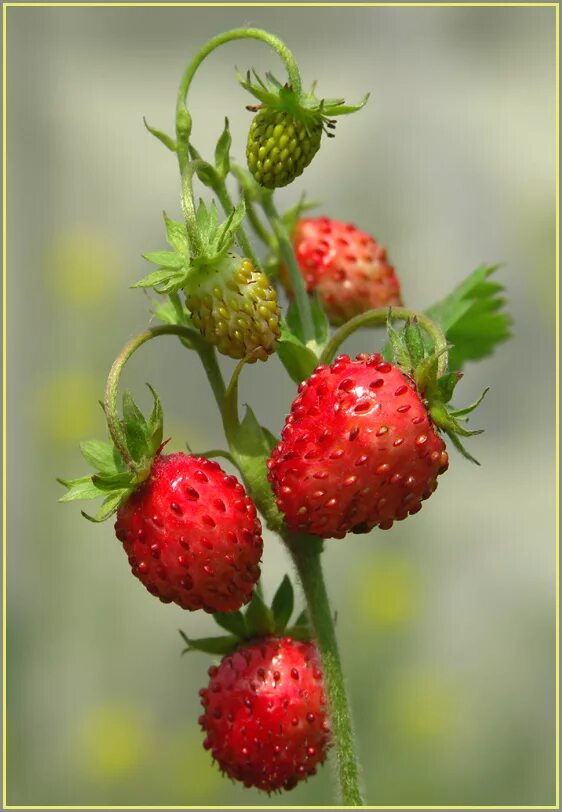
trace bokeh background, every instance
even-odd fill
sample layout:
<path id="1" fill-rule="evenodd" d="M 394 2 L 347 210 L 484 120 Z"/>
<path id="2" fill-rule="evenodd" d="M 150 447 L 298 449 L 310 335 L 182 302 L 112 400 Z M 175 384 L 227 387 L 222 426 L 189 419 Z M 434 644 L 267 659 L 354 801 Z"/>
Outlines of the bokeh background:
<path id="1" fill-rule="evenodd" d="M 143 127 L 142 118 L 172 133 L 176 87 L 185 64 L 206 39 L 227 28 L 250 24 L 267 28 L 285 38 L 296 54 L 306 83 L 318 78 L 320 93 L 354 100 L 373 91 L 365 111 L 344 120 L 301 179 L 278 195 L 280 206 L 290 206 L 305 189 L 329 215 L 354 221 L 387 245 L 409 304 L 422 309 L 446 293 L 481 262 L 499 262 L 514 321 L 514 338 L 483 363 L 469 366 L 458 396 L 470 403 L 487 384 L 493 387 L 475 419 L 487 432 L 470 443 L 481 469 L 455 455 L 437 493 L 417 516 L 383 533 L 326 543 L 325 563 L 355 715 L 368 803 L 382 805 L 534 805 L 555 803 L 554 297 L 555 285 L 555 33 L 554 8 L 249 8 L 9 8 L 7 33 L 8 175 L 8 804 L 133 804 L 330 804 L 337 798 L 330 769 L 289 795 L 270 798 L 223 780 L 201 745 L 197 690 L 206 682 L 206 655 L 182 656 L 178 627 L 195 636 L 211 632 L 212 619 L 158 603 L 133 578 L 110 523 L 97 527 L 81 519 L 78 505 L 57 505 L 61 489 L 54 479 L 87 471 L 76 446 L 81 438 L 105 436 L 98 400 L 113 356 L 150 319 L 147 295 L 127 288 L 148 270 L 140 253 L 165 246 L 161 212 L 180 215 L 176 160 Z M 199 362 L 170 338 L 147 345 L 130 364 L 124 380 L 146 408 L 148 380 L 162 395 L 174 448 L 206 449 L 224 443 Z M 209 157 L 227 113 L 234 133 L 234 155 L 243 158 L 248 98 L 235 82 L 234 67 L 280 70 L 277 58 L 256 42 L 225 46 L 204 64 L 193 87 L 194 143 Z M 279 431 L 295 390 L 275 358 L 243 373 L 242 396 L 271 430 Z M 278 541 L 267 536 L 263 580 L 269 596 L 290 565 Z M 383 337 L 375 332 L 353 337 L 349 351 L 375 349 Z"/>

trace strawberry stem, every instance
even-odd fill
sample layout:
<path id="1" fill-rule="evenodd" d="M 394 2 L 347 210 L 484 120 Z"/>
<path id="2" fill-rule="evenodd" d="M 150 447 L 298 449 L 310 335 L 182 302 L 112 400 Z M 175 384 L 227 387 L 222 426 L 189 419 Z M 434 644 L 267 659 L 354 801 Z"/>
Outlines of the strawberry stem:
<path id="1" fill-rule="evenodd" d="M 353 318 L 338 329 L 329 341 L 321 355 L 320 364 L 330 364 L 342 343 L 351 335 L 362 327 L 381 326 L 386 326 L 387 322 L 397 319 L 405 321 L 417 321 L 420 327 L 425 330 L 433 342 L 435 355 L 438 356 L 437 367 L 439 376 L 444 375 L 448 368 L 448 345 L 445 335 L 438 324 L 422 313 L 402 307 L 372 309 Z"/>
<path id="2" fill-rule="evenodd" d="M 188 148 L 192 125 L 192 119 L 186 105 L 187 95 L 192 81 L 196 72 L 201 64 L 209 54 L 222 45 L 235 40 L 248 39 L 254 39 L 266 43 L 279 55 L 286 67 L 289 83 L 296 94 L 300 96 L 302 87 L 300 73 L 294 56 L 282 40 L 266 31 L 255 28 L 238 28 L 221 34 L 209 40 L 199 51 L 186 69 L 181 80 L 177 97 L 176 112 L 177 151 L 180 168 L 182 174 L 188 159 Z"/>
<path id="3" fill-rule="evenodd" d="M 277 239 L 281 256 L 287 266 L 290 276 L 295 298 L 295 302 L 301 326 L 304 343 L 314 341 L 315 335 L 314 323 L 309 299 L 301 272 L 296 260 L 292 245 L 282 220 L 275 206 L 271 194 L 265 193 L 261 196 L 261 204 Z"/>
<path id="4" fill-rule="evenodd" d="M 333 741 L 336 750 L 338 771 L 343 803 L 349 806 L 360 806 L 364 803 L 359 784 L 359 771 L 355 748 L 355 740 L 331 609 L 322 572 L 321 560 L 322 540 L 312 537 L 292 536 L 288 534 L 284 536 L 298 572 L 307 602 L 308 613 L 314 636 L 320 655 L 330 712 L 329 716 Z"/>

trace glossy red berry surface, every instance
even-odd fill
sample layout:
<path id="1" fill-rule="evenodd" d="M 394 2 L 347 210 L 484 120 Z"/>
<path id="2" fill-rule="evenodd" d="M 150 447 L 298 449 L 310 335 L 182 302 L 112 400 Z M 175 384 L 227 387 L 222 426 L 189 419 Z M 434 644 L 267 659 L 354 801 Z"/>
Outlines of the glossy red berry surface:
<path id="1" fill-rule="evenodd" d="M 259 564 L 263 547 L 260 523 L 253 503 L 236 477 L 227 475 L 215 461 L 180 453 L 157 456 L 154 460 L 149 478 L 139 486 L 118 510 L 115 526 L 116 535 L 122 541 L 133 573 L 151 593 L 164 602 L 174 602 L 188 610 L 203 609 L 209 612 L 235 611 L 249 601 L 260 574 Z"/>
<path id="2" fill-rule="evenodd" d="M 388 262 L 386 250 L 369 234 L 341 221 L 325 217 L 299 219 L 294 231 L 292 239 L 297 261 L 309 292 L 316 291 L 332 324 L 341 324 L 353 317 L 370 309 L 401 304 L 400 285 L 393 266 Z M 290 290 L 287 271 L 283 270 L 280 276 Z"/>
<path id="3" fill-rule="evenodd" d="M 208 748 L 224 773 L 242 783 L 268 792 L 291 789 L 300 781 L 315 774 L 317 766 L 325 760 L 329 740 L 323 679 L 315 646 L 309 642 L 301 642 L 288 638 L 264 637 L 252 641 L 234 653 L 224 657 L 218 667 L 212 666 L 209 670 L 210 681 L 207 688 L 200 691 L 204 711 L 199 721 L 206 734 L 204 746 Z"/>
<path id="4" fill-rule="evenodd" d="M 377 355 L 359 355 L 355 360 L 340 355 L 331 366 L 319 366 L 308 380 L 301 385 L 283 429 L 280 442 L 273 451 L 268 463 L 269 476 L 279 508 L 292 531 L 304 531 L 326 538 L 341 538 L 348 532 L 366 532 L 376 526 L 387 530 L 394 522 L 419 511 L 423 500 L 428 498 L 437 486 L 437 476 L 448 468 L 448 458 L 443 442 L 434 429 L 426 409 L 412 381 L 396 368 Z"/>

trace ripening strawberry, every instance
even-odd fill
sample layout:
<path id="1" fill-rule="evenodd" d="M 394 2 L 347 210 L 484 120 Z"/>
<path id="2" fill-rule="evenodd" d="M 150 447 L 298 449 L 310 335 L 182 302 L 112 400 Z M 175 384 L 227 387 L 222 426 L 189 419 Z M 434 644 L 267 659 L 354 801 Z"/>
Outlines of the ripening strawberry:
<path id="1" fill-rule="evenodd" d="M 304 531 L 326 538 L 341 538 L 348 532 L 364 533 L 376 526 L 387 530 L 394 522 L 418 511 L 437 486 L 437 476 L 448 468 L 448 459 L 444 443 L 436 432 L 427 410 L 412 380 L 378 355 L 364 355 L 352 360 L 343 354 L 330 366 L 319 366 L 308 380 L 301 385 L 286 422 L 279 442 L 268 461 L 269 477 L 279 507 L 291 531 Z"/>
<path id="2" fill-rule="evenodd" d="M 122 541 L 133 573 L 151 593 L 166 603 L 174 602 L 188 610 L 203 609 L 208 612 L 235 611 L 250 600 L 254 587 L 260 576 L 259 564 L 263 547 L 260 523 L 253 503 L 236 477 L 227 475 L 215 461 L 180 453 L 154 457 L 150 475 L 126 500 L 118 509 L 115 526 L 116 535 Z"/>
<path id="3" fill-rule="evenodd" d="M 249 259 L 229 254 L 220 261 L 215 268 L 205 268 L 193 274 L 185 290 L 186 302 L 194 323 L 208 342 L 216 346 L 221 353 L 236 359 L 241 359 L 253 352 L 250 361 L 267 359 L 280 335 L 280 314 L 276 292 L 264 274 L 256 270 Z"/>
<path id="4" fill-rule="evenodd" d="M 394 268 L 388 261 L 386 251 L 372 236 L 350 224 L 326 217 L 299 219 L 291 236 L 296 258 L 308 291 L 317 293 L 332 324 L 339 325 L 370 309 L 401 304 L 400 284 Z M 286 269 L 282 266 L 279 277 L 291 296 L 291 283 Z"/>
<path id="5" fill-rule="evenodd" d="M 208 748 L 224 773 L 247 786 L 270 792 L 283 789 L 288 790 L 315 773 L 317 766 L 325 761 L 329 740 L 325 694 L 317 651 L 313 643 L 297 641 L 289 637 L 263 637 L 252 641 L 233 653 L 225 656 L 218 667 L 209 668 L 209 687 L 200 691 L 204 712 L 198 721 L 207 735 L 203 745 Z"/>
<path id="6" fill-rule="evenodd" d="M 256 114 L 250 126 L 246 150 L 248 167 L 255 179 L 260 185 L 271 189 L 286 186 L 299 176 L 310 163 L 320 146 L 323 129 L 322 119 L 319 115 L 317 120 L 303 121 L 295 118 L 284 110 L 273 110 L 265 107 Z"/>

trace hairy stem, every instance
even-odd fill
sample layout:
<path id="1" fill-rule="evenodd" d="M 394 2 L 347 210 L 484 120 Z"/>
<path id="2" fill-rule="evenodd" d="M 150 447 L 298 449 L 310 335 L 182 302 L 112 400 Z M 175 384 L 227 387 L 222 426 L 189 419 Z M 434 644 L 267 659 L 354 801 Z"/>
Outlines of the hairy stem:
<path id="1" fill-rule="evenodd" d="M 128 342 L 114 361 L 107 378 L 104 400 L 104 408 L 109 432 L 115 445 L 126 464 L 133 469 L 137 467 L 129 453 L 127 444 L 126 435 L 122 425 L 117 406 L 117 398 L 120 379 L 124 366 L 137 349 L 150 340 L 161 335 L 175 335 L 191 341 L 198 337 L 194 331 L 186 326 L 180 325 L 163 325 L 148 329 L 140 333 Z"/>
<path id="2" fill-rule="evenodd" d="M 290 276 L 297 310 L 305 343 L 314 340 L 315 332 L 309 298 L 305 288 L 304 281 L 295 257 L 293 249 L 287 232 L 274 204 L 271 194 L 263 194 L 261 202 L 262 206 L 277 239 L 280 253 L 287 266 Z"/>
<path id="3" fill-rule="evenodd" d="M 323 351 L 319 360 L 320 364 L 330 364 L 341 344 L 351 335 L 362 327 L 385 326 L 387 322 L 397 319 L 407 321 L 417 321 L 430 337 L 434 345 L 434 350 L 438 357 L 438 374 L 442 375 L 446 373 L 448 366 L 447 341 L 443 332 L 438 324 L 422 313 L 402 307 L 394 307 L 390 308 L 377 308 L 358 315 L 346 323 L 335 332 Z"/>
<path id="4" fill-rule="evenodd" d="M 285 538 L 298 572 L 306 598 L 309 618 L 321 659 L 325 686 L 329 704 L 331 729 L 337 757 L 337 765 L 343 803 L 347 805 L 359 806 L 364 804 L 359 784 L 359 774 L 353 730 L 331 610 L 323 576 L 320 556 L 322 548 L 322 541 L 311 537 L 303 538 L 291 538 L 287 536 Z"/>
<path id="5" fill-rule="evenodd" d="M 298 95 L 301 91 L 301 79 L 297 64 L 293 54 L 285 44 L 277 37 L 263 30 L 255 28 L 238 28 L 218 35 L 207 42 L 200 50 L 185 70 L 179 87 L 176 108 L 177 155 L 182 173 L 188 158 L 188 147 L 192 124 L 192 120 L 186 105 L 187 96 L 193 77 L 201 64 L 209 54 L 222 45 L 235 40 L 252 39 L 264 42 L 277 52 L 286 67 L 289 82 Z"/>

